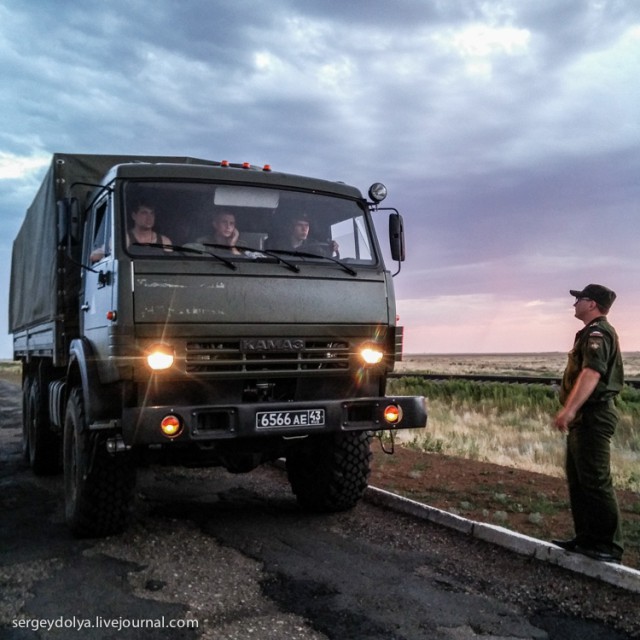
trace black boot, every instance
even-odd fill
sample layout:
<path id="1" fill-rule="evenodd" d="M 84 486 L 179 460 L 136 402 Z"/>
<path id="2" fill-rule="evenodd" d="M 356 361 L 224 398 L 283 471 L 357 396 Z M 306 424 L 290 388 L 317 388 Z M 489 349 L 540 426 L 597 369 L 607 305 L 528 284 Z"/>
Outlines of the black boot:
<path id="1" fill-rule="evenodd" d="M 616 564 L 621 564 L 621 555 L 616 554 L 609 552 L 587 547 L 576 545 L 575 551 L 592 559 L 603 562 L 608 562 Z"/>
<path id="2" fill-rule="evenodd" d="M 576 538 L 565 540 L 561 540 L 551 539 L 551 543 L 568 551 L 575 551 L 577 546 L 578 546 L 578 542 Z"/>

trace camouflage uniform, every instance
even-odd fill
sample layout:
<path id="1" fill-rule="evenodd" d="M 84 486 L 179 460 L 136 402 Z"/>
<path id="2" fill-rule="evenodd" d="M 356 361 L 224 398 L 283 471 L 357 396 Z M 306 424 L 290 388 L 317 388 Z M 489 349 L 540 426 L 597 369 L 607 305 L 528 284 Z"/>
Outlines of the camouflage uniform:
<path id="1" fill-rule="evenodd" d="M 618 421 L 618 416 L 613 399 L 623 387 L 623 365 L 617 334 L 604 315 L 592 321 L 577 333 L 563 378 L 560 396 L 560 401 L 564 404 L 582 369 L 587 368 L 597 371 L 601 376 L 596 388 L 569 426 L 569 433 L 567 438 L 566 471 L 577 544 L 597 551 L 611 554 L 620 559 L 623 549 L 620 513 L 612 482 L 610 467 L 610 441 Z"/>

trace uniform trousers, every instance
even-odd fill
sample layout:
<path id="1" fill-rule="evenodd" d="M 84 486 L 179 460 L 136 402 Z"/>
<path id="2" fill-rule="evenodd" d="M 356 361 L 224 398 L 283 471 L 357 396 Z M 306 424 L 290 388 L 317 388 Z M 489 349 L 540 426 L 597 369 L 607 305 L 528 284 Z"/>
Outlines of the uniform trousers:
<path id="1" fill-rule="evenodd" d="M 612 400 L 583 406 L 575 420 L 571 423 L 567 439 L 566 462 L 566 472 L 569 491 L 570 503 L 577 543 L 581 546 L 622 557 L 623 547 L 620 512 L 613 485 L 610 467 L 610 443 L 618 421 L 618 415 Z"/>

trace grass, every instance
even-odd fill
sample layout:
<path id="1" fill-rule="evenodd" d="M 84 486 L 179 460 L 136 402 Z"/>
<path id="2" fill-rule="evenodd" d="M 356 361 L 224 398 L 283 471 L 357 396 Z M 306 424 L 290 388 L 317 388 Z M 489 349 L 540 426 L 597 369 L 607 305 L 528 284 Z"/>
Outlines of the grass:
<path id="1" fill-rule="evenodd" d="M 21 363 L 8 360 L 0 360 L 0 379 L 3 379 L 13 383 L 20 384 L 22 373 Z"/>
<path id="2" fill-rule="evenodd" d="M 555 387 L 543 384 L 525 385 L 475 382 L 466 380 L 426 381 L 417 377 L 389 380 L 388 393 L 402 395 L 422 395 L 426 396 L 429 415 L 428 429 L 399 432 L 405 445 L 420 450 L 458 456 L 562 477 L 565 451 L 565 438 L 552 427 L 552 418 L 560 407 Z M 620 415 L 620 422 L 612 443 L 612 468 L 616 487 L 640 491 L 640 392 L 626 385 L 616 404 Z M 502 374 L 494 369 L 485 373 Z"/>

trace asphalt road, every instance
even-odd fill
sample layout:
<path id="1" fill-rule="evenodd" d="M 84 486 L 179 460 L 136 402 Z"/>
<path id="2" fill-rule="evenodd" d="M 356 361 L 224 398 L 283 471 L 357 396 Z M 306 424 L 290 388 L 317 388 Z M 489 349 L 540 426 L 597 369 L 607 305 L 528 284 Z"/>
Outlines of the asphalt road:
<path id="1" fill-rule="evenodd" d="M 593 615 L 594 599 L 625 600 L 615 589 L 586 580 L 582 585 L 560 568 L 543 565 L 439 527 L 393 514 L 365 502 L 345 514 L 313 515 L 300 512 L 281 471 L 268 467 L 237 477 L 220 470 L 142 469 L 132 524 L 125 534 L 102 540 L 74 540 L 63 525 L 62 478 L 35 478 L 20 459 L 20 388 L 0 381 L 0 399 L 3 405 L 0 434 L 0 638 L 15 640 L 40 638 L 129 639 L 199 638 L 212 639 L 461 640 L 476 638 L 509 639 L 620 640 L 634 636 L 614 629 L 615 616 Z M 548 589 L 565 591 L 561 606 L 555 593 L 545 595 Z"/>

